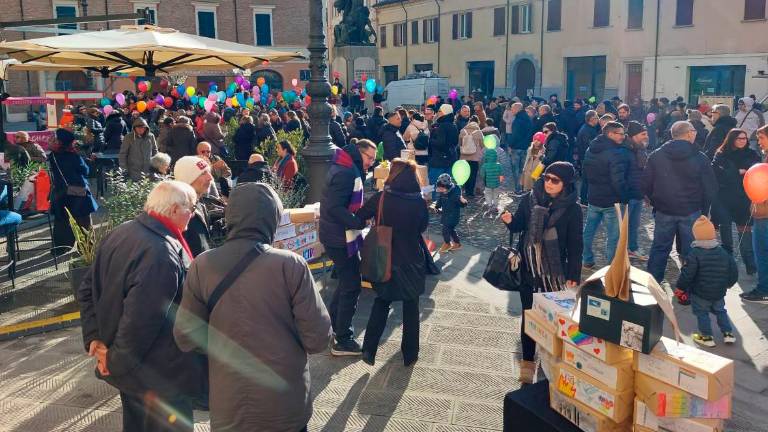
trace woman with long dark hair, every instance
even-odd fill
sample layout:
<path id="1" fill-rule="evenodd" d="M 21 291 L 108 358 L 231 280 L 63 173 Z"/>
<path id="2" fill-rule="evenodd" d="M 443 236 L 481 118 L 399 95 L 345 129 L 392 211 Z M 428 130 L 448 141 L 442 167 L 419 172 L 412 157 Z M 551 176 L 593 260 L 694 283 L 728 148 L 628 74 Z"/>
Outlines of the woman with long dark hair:
<path id="1" fill-rule="evenodd" d="M 378 346 L 386 324 L 391 302 L 396 301 L 403 301 L 403 334 L 401 346 L 405 366 L 410 366 L 418 360 L 419 344 L 419 296 L 424 293 L 426 272 L 424 249 L 422 247 L 422 234 L 428 226 L 429 218 L 426 202 L 422 197 L 421 190 L 416 174 L 416 162 L 397 158 L 392 161 L 389 175 L 385 183 L 384 191 L 375 194 L 356 212 L 356 216 L 361 222 L 360 228 L 365 227 L 365 221 L 376 217 L 381 211 L 381 225 L 392 227 L 391 258 L 391 278 L 388 282 L 372 284 L 377 296 L 374 302 L 365 335 L 362 351 L 363 361 L 370 365 L 374 364 Z"/>
<path id="2" fill-rule="evenodd" d="M 277 149 L 279 158 L 275 163 L 273 169 L 278 178 L 282 179 L 284 186 L 289 187 L 292 185 L 294 178 L 298 172 L 298 164 L 295 158 L 296 152 L 291 143 L 285 140 L 283 140 L 278 143 Z"/>
<path id="3" fill-rule="evenodd" d="M 583 214 L 577 200 L 578 194 L 574 186 L 575 170 L 572 164 L 562 161 L 551 163 L 529 193 L 524 196 L 513 217 L 510 212 L 504 212 L 501 217 L 511 234 L 521 233 L 518 245 L 522 260 L 523 284 L 519 290 L 523 310 L 532 309 L 533 293 L 563 290 L 577 286 L 581 276 Z M 523 357 L 520 367 L 520 382 L 531 384 L 535 371 L 534 355 L 536 342 L 524 333 L 525 319 L 522 313 L 521 334 Z"/>
<path id="4" fill-rule="evenodd" d="M 724 248 L 733 254 L 732 224 L 735 223 L 740 237 L 739 246 L 741 255 L 747 274 L 751 275 L 756 272 L 756 267 L 753 250 L 750 211 L 751 202 L 747 196 L 743 186 L 743 177 L 747 170 L 753 165 L 760 163 L 760 156 L 750 148 L 747 132 L 742 129 L 734 128 L 729 131 L 724 141 L 716 152 L 712 164 L 719 185 L 718 196 L 712 210 L 713 220 L 719 228 L 721 240 Z"/>

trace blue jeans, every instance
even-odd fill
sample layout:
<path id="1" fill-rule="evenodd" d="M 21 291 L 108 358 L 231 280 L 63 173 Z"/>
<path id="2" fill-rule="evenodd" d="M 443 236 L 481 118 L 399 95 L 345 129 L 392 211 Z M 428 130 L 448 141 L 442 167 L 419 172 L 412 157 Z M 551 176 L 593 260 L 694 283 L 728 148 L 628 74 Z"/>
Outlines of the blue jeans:
<path id="1" fill-rule="evenodd" d="M 512 149 L 510 147 L 509 152 L 511 172 L 511 184 L 516 190 L 521 188 L 521 184 L 520 179 L 522 175 L 526 160 L 527 154 L 527 150 Z"/>
<path id="2" fill-rule="evenodd" d="M 428 176 L 430 185 L 436 185 L 436 181 L 439 176 L 444 173 L 450 174 L 451 169 L 450 167 L 444 168 L 428 166 Z M 433 191 L 432 196 L 432 201 L 437 201 L 437 193 Z"/>
<path id="3" fill-rule="evenodd" d="M 614 256 L 619 236 L 619 230 L 618 221 L 615 208 L 612 207 L 606 208 L 597 207 L 590 204 L 587 211 L 586 222 L 583 235 L 583 262 L 586 264 L 594 264 L 595 260 L 593 252 L 593 243 L 596 231 L 604 220 L 607 234 L 606 243 L 606 254 L 609 264 Z"/>
<path id="4" fill-rule="evenodd" d="M 756 288 L 756 292 L 764 295 L 768 295 L 768 219 L 754 219 L 752 239 L 755 259 L 757 270 L 758 280 Z"/>
<path id="5" fill-rule="evenodd" d="M 630 200 L 629 205 L 629 229 L 628 250 L 634 252 L 638 252 L 639 248 L 638 242 L 640 225 L 642 209 L 643 209 L 643 200 Z"/>
<path id="6" fill-rule="evenodd" d="M 722 298 L 715 301 L 706 300 L 692 293 L 691 298 L 692 311 L 697 320 L 699 333 L 705 336 L 712 336 L 712 332 L 711 323 L 709 315 L 711 313 L 715 315 L 719 327 L 722 333 L 728 333 L 732 332 L 732 326 L 725 308 L 725 302 Z"/>
<path id="7" fill-rule="evenodd" d="M 684 258 L 689 253 L 693 239 L 692 227 L 695 220 L 702 214 L 698 211 L 688 216 L 675 216 L 669 215 L 656 211 L 654 215 L 654 234 L 647 267 L 649 273 L 660 283 L 664 278 L 668 258 L 675 240 L 676 235 L 679 239 L 681 248 L 681 258 Z"/>

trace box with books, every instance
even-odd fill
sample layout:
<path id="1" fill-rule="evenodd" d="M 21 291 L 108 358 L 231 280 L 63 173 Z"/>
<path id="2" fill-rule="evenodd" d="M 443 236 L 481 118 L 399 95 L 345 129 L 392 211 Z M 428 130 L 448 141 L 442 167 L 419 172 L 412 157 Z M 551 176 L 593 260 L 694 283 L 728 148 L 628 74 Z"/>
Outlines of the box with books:
<path id="1" fill-rule="evenodd" d="M 562 313 L 558 313 L 555 324 L 557 329 L 558 337 L 575 346 L 580 350 L 590 355 L 607 364 L 612 364 L 632 359 L 632 351 L 628 349 L 612 343 L 607 342 L 606 340 L 583 333 L 580 328 L 578 321 L 579 317 L 579 304 L 572 314 Z"/>
<path id="2" fill-rule="evenodd" d="M 572 290 L 567 289 L 562 291 L 535 293 L 533 296 L 533 304 L 532 309 L 538 312 L 548 323 L 555 324 L 558 314 L 563 313 L 568 313 L 572 311 L 576 302 L 576 292 Z"/>
<path id="3" fill-rule="evenodd" d="M 651 413 L 657 417 L 686 418 L 727 419 L 731 417 L 732 409 L 732 394 L 726 394 L 715 400 L 710 401 L 691 394 L 638 372 L 635 375 L 635 393 L 637 398 L 644 403 Z"/>
<path id="4" fill-rule="evenodd" d="M 532 338 L 536 343 L 538 347 L 548 352 L 555 357 L 561 356 L 562 342 L 556 335 L 556 331 L 554 326 L 547 322 L 534 311 L 530 310 L 524 310 L 525 318 L 525 334 Z"/>
<path id="5" fill-rule="evenodd" d="M 620 391 L 611 389 L 598 381 L 579 371 L 563 363 L 558 363 L 556 367 L 557 371 L 557 378 L 554 383 L 558 391 L 564 395 L 580 402 L 617 423 L 621 423 L 632 416 L 634 394 L 632 388 Z"/>
<path id="6" fill-rule="evenodd" d="M 723 432 L 724 428 L 724 421 L 719 419 L 700 419 L 678 418 L 660 418 L 655 416 L 640 399 L 635 398 L 634 419 L 635 430 L 645 430 L 655 432 Z"/>

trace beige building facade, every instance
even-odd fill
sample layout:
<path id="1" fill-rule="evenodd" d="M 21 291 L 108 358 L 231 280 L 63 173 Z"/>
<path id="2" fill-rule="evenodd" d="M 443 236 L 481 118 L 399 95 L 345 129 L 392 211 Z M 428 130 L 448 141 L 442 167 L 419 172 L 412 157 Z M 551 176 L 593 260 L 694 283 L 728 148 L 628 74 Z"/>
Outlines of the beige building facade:
<path id="1" fill-rule="evenodd" d="M 481 94 L 514 96 L 559 94 L 561 99 L 593 96 L 604 99 L 618 95 L 624 99 L 681 96 L 688 101 L 695 101 L 702 96 L 728 96 L 756 94 L 760 99 L 768 93 L 768 25 L 765 0 L 479 0 L 472 2 L 457 0 L 379 0 L 375 7 L 379 36 L 379 56 L 381 77 L 387 82 L 417 71 L 431 70 L 449 79 L 452 86 L 462 94 L 476 92 Z"/>

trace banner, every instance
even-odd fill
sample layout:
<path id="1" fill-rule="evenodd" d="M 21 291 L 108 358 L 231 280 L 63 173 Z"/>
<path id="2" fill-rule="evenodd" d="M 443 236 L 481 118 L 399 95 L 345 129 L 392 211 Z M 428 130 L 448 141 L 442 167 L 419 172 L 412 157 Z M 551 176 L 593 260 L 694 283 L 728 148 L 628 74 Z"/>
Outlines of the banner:
<path id="1" fill-rule="evenodd" d="M 47 130 L 45 131 L 28 131 L 30 141 L 39 144 L 45 151 L 49 151 L 49 143 L 51 139 L 55 136 L 55 131 L 51 130 Z M 10 142 L 15 142 L 15 136 L 16 132 L 6 132 L 6 139 Z"/>

